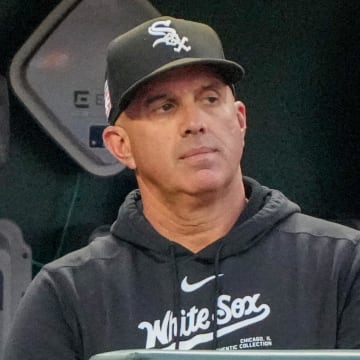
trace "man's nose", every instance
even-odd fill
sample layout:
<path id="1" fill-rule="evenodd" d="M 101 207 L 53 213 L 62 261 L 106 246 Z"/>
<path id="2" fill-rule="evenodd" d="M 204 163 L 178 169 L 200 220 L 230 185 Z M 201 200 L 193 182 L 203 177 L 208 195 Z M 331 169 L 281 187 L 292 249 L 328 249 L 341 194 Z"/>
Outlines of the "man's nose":
<path id="1" fill-rule="evenodd" d="M 187 107 L 182 116 L 183 116 L 181 127 L 181 132 L 182 136 L 195 135 L 200 133 L 201 134 L 206 132 L 206 127 L 204 119 L 204 114 L 202 114 L 201 109 L 195 105 L 191 105 L 193 106 L 187 106 Z"/>

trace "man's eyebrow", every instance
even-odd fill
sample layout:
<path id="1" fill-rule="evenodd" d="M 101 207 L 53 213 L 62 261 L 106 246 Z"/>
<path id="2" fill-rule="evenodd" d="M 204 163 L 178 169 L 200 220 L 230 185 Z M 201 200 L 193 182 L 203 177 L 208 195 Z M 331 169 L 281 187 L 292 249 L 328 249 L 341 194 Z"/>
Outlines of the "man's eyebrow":
<path id="1" fill-rule="evenodd" d="M 151 93 L 146 95 L 145 96 L 143 102 L 144 106 L 148 106 L 155 102 L 159 100 L 163 100 L 169 97 L 169 95 L 165 93 L 157 93 L 152 95 Z M 199 90 L 199 92 L 201 92 L 209 90 L 214 89 L 218 90 L 227 86 L 227 84 L 223 82 L 223 81 L 219 79 L 216 79 L 207 84 L 202 85 Z"/>
<path id="2" fill-rule="evenodd" d="M 159 100 L 162 100 L 166 98 L 167 96 L 166 94 L 162 93 L 159 94 L 149 95 L 145 97 L 144 102 L 145 106 L 148 106 L 155 102 Z"/>

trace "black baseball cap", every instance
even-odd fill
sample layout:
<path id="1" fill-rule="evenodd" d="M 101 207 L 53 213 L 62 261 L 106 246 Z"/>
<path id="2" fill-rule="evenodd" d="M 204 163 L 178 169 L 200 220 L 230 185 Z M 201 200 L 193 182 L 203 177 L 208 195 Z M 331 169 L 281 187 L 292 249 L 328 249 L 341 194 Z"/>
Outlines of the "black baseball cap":
<path id="1" fill-rule="evenodd" d="M 180 66 L 198 64 L 212 65 L 228 84 L 233 84 L 241 79 L 245 73 L 243 67 L 236 62 L 225 59 L 221 42 L 215 31 L 206 24 L 168 17 L 160 17 L 148 21 L 117 37 L 108 45 L 105 90 L 105 109 L 109 125 L 114 124 L 119 114 L 127 108 L 138 87 L 157 75 Z"/>

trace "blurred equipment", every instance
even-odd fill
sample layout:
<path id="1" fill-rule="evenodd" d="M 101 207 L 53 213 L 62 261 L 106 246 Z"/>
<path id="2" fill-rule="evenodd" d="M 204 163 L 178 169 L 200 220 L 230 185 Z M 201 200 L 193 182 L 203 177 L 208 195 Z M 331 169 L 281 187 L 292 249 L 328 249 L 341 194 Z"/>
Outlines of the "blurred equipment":
<path id="1" fill-rule="evenodd" d="M 0 219 L 0 355 L 5 340 L 11 325 L 12 320 L 20 300 L 24 293 L 32 278 L 32 255 L 31 248 L 25 242 L 20 228 L 12 221 L 5 219 Z"/>
<path id="2" fill-rule="evenodd" d="M 2 76 L 0 76 L 0 167 L 6 163 L 8 156 L 9 140 L 10 136 L 9 121 L 9 108 L 8 91 L 6 79 Z"/>
<path id="3" fill-rule="evenodd" d="M 158 12 L 147 0 L 110 0 L 104 1 L 82 0 L 63 0 L 30 37 L 14 57 L 10 70 L 10 82 L 16 94 L 34 117 L 47 131 L 52 138 L 63 147 L 68 154 L 86 170 L 96 175 L 104 176 L 115 175 L 125 167 L 117 162 L 103 146 L 102 132 L 106 124 L 103 93 L 106 49 L 109 42 L 118 35 L 147 20 L 159 16 Z"/>

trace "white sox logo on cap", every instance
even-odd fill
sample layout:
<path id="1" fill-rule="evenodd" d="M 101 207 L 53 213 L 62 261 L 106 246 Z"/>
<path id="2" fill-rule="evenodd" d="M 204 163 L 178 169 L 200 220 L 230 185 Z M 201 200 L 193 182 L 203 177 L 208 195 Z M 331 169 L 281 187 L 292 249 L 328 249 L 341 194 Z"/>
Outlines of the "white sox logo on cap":
<path id="1" fill-rule="evenodd" d="M 163 36 L 153 42 L 153 48 L 159 44 L 163 43 L 167 46 L 173 46 L 175 52 L 181 52 L 181 50 L 188 52 L 192 49 L 190 45 L 185 45 L 188 40 L 188 38 L 184 36 L 181 39 L 174 28 L 170 28 L 171 20 L 166 20 L 164 21 L 157 21 L 152 24 L 148 29 L 149 34 L 155 36 Z"/>

